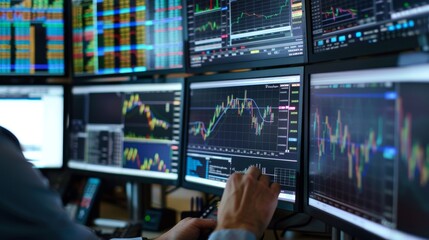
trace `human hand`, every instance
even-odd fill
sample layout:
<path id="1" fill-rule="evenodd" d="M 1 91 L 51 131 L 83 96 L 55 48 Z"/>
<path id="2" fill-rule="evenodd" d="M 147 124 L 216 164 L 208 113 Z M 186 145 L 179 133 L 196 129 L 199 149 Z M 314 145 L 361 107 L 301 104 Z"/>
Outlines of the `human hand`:
<path id="1" fill-rule="evenodd" d="M 259 169 L 253 166 L 248 169 L 247 174 L 236 173 L 232 174 L 229 178 L 224 192 L 221 201 L 218 212 L 218 222 L 216 230 L 229 229 L 244 229 L 254 233 L 257 238 L 260 238 L 267 227 L 274 213 L 277 203 L 278 196 L 280 192 L 280 185 L 276 183 L 270 184 L 270 180 L 268 176 L 262 175 Z"/>
<path id="2" fill-rule="evenodd" d="M 155 239 L 158 240 L 168 240 L 172 239 L 179 240 L 187 240 L 198 239 L 202 235 L 206 234 L 208 235 L 210 231 L 216 227 L 216 221 L 209 219 L 190 218 L 186 218 L 177 223 L 172 229 Z"/>

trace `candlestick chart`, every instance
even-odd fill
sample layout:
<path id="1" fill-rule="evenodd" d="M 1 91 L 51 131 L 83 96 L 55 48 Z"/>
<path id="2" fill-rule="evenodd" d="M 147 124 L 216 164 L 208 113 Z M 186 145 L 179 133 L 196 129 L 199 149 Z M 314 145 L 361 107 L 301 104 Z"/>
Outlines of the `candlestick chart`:
<path id="1" fill-rule="evenodd" d="M 91 171 L 128 176 L 141 177 L 158 182 L 157 178 L 170 180 L 177 179 L 180 153 L 181 119 L 182 83 L 172 83 L 163 84 L 136 84 L 132 83 L 117 85 L 106 84 L 86 86 L 77 86 L 72 89 L 73 101 L 71 115 L 70 142 L 71 150 L 69 166 L 79 169 L 90 169 Z"/>
<path id="2" fill-rule="evenodd" d="M 122 114 L 124 117 L 124 121 L 125 125 L 124 130 L 125 137 L 129 138 L 154 139 L 172 139 L 173 133 L 173 127 L 172 127 L 174 116 L 174 95 L 167 92 L 163 92 L 161 93 L 134 93 L 125 95 L 122 110 Z"/>
<path id="3" fill-rule="evenodd" d="M 165 172 L 171 172 L 171 163 L 172 153 L 171 146 L 164 144 L 144 143 L 146 144 L 136 143 L 131 143 L 128 142 L 124 143 L 123 158 L 123 167 L 127 168 L 152 171 Z"/>
<path id="4" fill-rule="evenodd" d="M 191 90 L 190 110 L 188 122 L 188 148 L 193 149 L 202 149 L 210 151 L 230 152 L 230 151 L 247 155 L 269 156 L 277 158 L 284 158 L 286 154 L 291 159 L 295 159 L 298 151 L 299 121 L 300 83 L 292 84 L 277 84 L 238 86 L 201 89 L 195 89 Z"/>
<path id="5" fill-rule="evenodd" d="M 422 236 L 429 237 L 426 230 L 426 225 L 425 221 L 416 221 L 416 219 L 429 219 L 429 207 L 427 204 L 429 201 L 429 144 L 428 127 L 429 115 L 426 110 L 429 106 L 429 98 L 427 94 L 429 90 L 427 83 L 421 84 L 414 83 L 410 84 L 402 83 L 400 89 L 401 93 L 401 97 L 398 101 L 397 107 L 398 125 L 398 148 L 400 152 L 398 168 L 399 170 L 399 195 L 398 206 L 403 206 L 398 208 L 398 226 L 407 231 L 417 233 Z"/>
<path id="6" fill-rule="evenodd" d="M 424 129 L 424 125 L 422 126 L 423 121 L 427 120 L 428 116 L 425 114 L 417 113 L 415 105 L 419 102 L 412 103 L 414 106 L 404 109 L 403 103 L 404 99 L 400 99 L 398 102 L 397 109 L 399 118 L 400 136 L 400 149 L 402 161 L 406 162 L 407 168 L 407 174 L 408 181 L 413 182 L 421 187 L 427 187 L 429 180 L 429 139 L 425 136 L 419 133 L 420 130 Z M 421 103 L 425 104 L 429 103 L 429 98 L 427 98 Z M 410 103 L 405 103 L 409 105 Z"/>
<path id="7" fill-rule="evenodd" d="M 396 152 L 394 137 L 395 124 L 394 122 L 396 93 L 390 88 L 378 86 L 369 86 L 365 88 L 344 85 L 340 87 L 331 86 L 321 89 L 314 88 L 311 93 L 310 126 L 310 174 L 314 189 L 313 190 L 322 196 L 337 200 L 348 206 L 359 207 L 365 214 L 370 213 L 382 216 L 388 205 L 383 201 L 388 193 L 393 191 L 392 187 L 386 179 L 393 179 L 393 169 Z"/>
<path id="8" fill-rule="evenodd" d="M 264 97 L 270 95 L 259 90 L 258 87 L 243 88 L 233 88 L 214 90 L 201 90 L 193 92 L 190 121 L 189 124 L 189 138 L 191 144 L 203 146 L 221 146 L 251 149 L 276 150 L 276 141 L 278 121 L 277 122 L 278 100 L 271 98 Z M 265 90 L 274 94 L 276 93 L 272 90 Z"/>
<path id="9" fill-rule="evenodd" d="M 332 160 L 335 161 L 337 157 L 337 152 L 346 157 L 348 166 L 348 178 L 356 180 L 355 181 L 357 189 L 362 189 L 362 180 L 364 173 L 369 166 L 373 157 L 383 143 L 383 123 L 381 118 L 378 118 L 377 132 L 373 129 L 369 130 L 367 137 L 362 144 L 357 144 L 353 142 L 351 133 L 349 129 L 353 126 L 344 125 L 341 119 L 341 112 L 339 109 L 337 118 L 334 122 L 336 124 L 332 126 L 329 121 L 329 117 L 325 116 L 324 122 L 321 122 L 320 116 L 317 109 L 316 110 L 313 124 L 313 128 L 317 136 L 318 153 L 319 159 L 318 164 L 318 168 L 320 171 L 322 158 L 329 154 L 328 151 L 332 151 Z"/>
<path id="10" fill-rule="evenodd" d="M 255 130 L 255 135 L 261 135 L 265 123 L 274 123 L 274 114 L 271 106 L 267 106 L 261 110 L 258 106 L 254 99 L 247 98 L 247 91 L 245 90 L 243 98 L 234 98 L 234 95 L 227 96 L 227 102 L 222 102 L 222 104 L 215 107 L 215 111 L 212 119 L 207 128 L 204 122 L 197 121 L 190 124 L 195 125 L 191 128 L 191 132 L 195 134 L 200 134 L 205 141 L 211 134 L 214 130 L 221 119 L 229 110 L 237 110 L 237 114 L 242 117 L 245 111 L 249 112 L 251 119 L 251 128 Z"/>

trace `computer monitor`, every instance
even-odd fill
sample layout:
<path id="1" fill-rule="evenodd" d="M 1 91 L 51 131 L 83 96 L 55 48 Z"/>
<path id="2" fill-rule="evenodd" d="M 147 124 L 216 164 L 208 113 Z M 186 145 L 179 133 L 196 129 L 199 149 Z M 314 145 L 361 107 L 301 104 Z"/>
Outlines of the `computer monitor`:
<path id="1" fill-rule="evenodd" d="M 311 18 L 309 21 L 310 25 L 309 58 L 311 62 L 353 57 L 385 52 L 389 52 L 414 49 L 419 47 L 419 37 L 428 36 L 429 31 L 427 27 L 429 20 L 429 1 L 425 0 L 415 1 L 379 1 L 373 0 L 351 1 L 333 1 L 311 0 L 310 3 L 311 9 L 309 14 Z"/>
<path id="2" fill-rule="evenodd" d="M 75 76 L 87 76 L 117 74 L 167 72 L 182 71 L 184 67 L 183 44 L 184 40 L 183 35 L 182 0 L 156 0 L 152 1 L 142 0 L 126 0 L 118 1 L 100 0 L 96 1 L 90 0 L 72 0 L 73 52 L 73 67 Z"/>
<path id="3" fill-rule="evenodd" d="M 178 180 L 181 127 L 182 81 L 173 83 L 145 84 L 140 83 L 114 84 L 102 84 L 74 86 L 72 90 L 73 102 L 71 119 L 70 123 L 71 129 L 69 168 L 95 173 L 101 173 L 105 175 L 125 177 L 129 179 L 145 182 L 168 183 L 175 184 Z"/>
<path id="4" fill-rule="evenodd" d="M 0 87 L 0 125 L 12 132 L 17 137 L 20 142 L 25 158 L 37 168 L 61 168 L 63 164 L 64 118 L 64 86 L 58 85 L 45 85 L 41 86 L 33 85 L 4 85 Z"/>
<path id="5" fill-rule="evenodd" d="M 305 159 L 308 159 L 308 195 L 305 206 L 307 212 L 316 217 L 351 234 L 367 239 L 377 237 L 388 239 L 427 239 L 429 235 L 427 224 L 429 217 L 429 142 L 428 134 L 429 106 L 429 64 L 425 64 L 405 67 L 392 67 L 369 69 L 342 70 L 337 64 L 309 67 L 309 101 L 307 105 L 309 109 L 306 138 L 308 139 Z M 347 62 L 347 66 L 365 66 L 365 63 Z"/>
<path id="6" fill-rule="evenodd" d="M 190 71 L 199 72 L 209 70 L 227 70 L 302 63 L 306 61 L 305 0 L 278 0 L 274 1 L 240 0 L 225 1 L 221 0 L 187 0 L 189 53 Z"/>
<path id="7" fill-rule="evenodd" d="M 64 0 L 39 1 L 25 0 L 3 0 L 0 4 L 0 75 L 25 76 L 38 76 L 65 75 L 64 19 Z"/>
<path id="8" fill-rule="evenodd" d="M 296 207 L 299 186 L 300 158 L 301 146 L 302 80 L 303 68 L 292 68 L 288 69 L 278 69 L 197 77 L 189 79 L 187 109 L 187 122 L 186 143 L 184 155 L 183 185 L 188 188 L 199 190 L 216 194 L 221 194 L 230 175 L 235 172 L 243 172 L 252 165 L 261 169 L 263 174 L 270 176 L 271 180 L 280 184 L 282 189 L 279 198 L 279 206 L 291 210 Z"/>

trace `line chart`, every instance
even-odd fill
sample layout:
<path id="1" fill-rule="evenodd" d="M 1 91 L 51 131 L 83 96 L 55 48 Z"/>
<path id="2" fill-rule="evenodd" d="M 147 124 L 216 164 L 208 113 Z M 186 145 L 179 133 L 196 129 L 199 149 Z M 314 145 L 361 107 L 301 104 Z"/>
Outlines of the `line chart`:
<path id="1" fill-rule="evenodd" d="M 343 18 L 351 18 L 351 19 L 355 18 L 357 14 L 357 10 L 355 9 L 349 8 L 351 9 L 344 9 L 340 7 L 330 7 L 332 8 L 328 11 L 322 13 L 324 17 L 324 19 L 330 19 L 333 21 L 341 20 Z"/>
<path id="2" fill-rule="evenodd" d="M 197 40 L 201 40 L 208 39 L 216 37 L 220 37 L 222 31 L 221 26 L 221 12 L 219 11 L 210 11 L 203 14 L 195 14 L 195 17 L 193 27 L 196 41 Z"/>
<path id="3" fill-rule="evenodd" d="M 195 29 L 196 32 L 202 32 L 210 30 L 212 31 L 221 29 L 220 28 L 220 25 L 218 23 L 209 21 L 208 22 L 196 28 Z"/>
<path id="4" fill-rule="evenodd" d="M 242 32 L 256 31 L 264 29 L 282 27 L 291 25 L 291 4 L 290 0 L 270 0 L 261 5 L 260 1 L 252 0 L 242 1 L 244 0 L 239 0 L 231 2 L 231 23 L 232 33 L 234 34 Z"/>
<path id="5" fill-rule="evenodd" d="M 374 17 L 375 11 L 374 6 L 372 1 L 353 1 L 336 0 L 332 1 L 321 1 L 321 5 L 319 10 L 314 9 L 313 14 L 319 15 L 324 32 L 326 33 L 348 28 L 358 25 L 363 21 L 366 21 Z"/>

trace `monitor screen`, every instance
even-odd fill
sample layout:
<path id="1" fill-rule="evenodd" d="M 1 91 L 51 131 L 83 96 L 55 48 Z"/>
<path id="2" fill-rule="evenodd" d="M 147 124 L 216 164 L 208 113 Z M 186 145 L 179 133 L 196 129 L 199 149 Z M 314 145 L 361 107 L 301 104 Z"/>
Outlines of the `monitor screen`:
<path id="1" fill-rule="evenodd" d="M 72 90 L 73 102 L 71 122 L 70 160 L 67 165 L 71 168 L 95 172 L 140 177 L 163 179 L 173 181 L 178 180 L 178 170 L 181 122 L 181 101 L 182 83 L 167 83 L 163 84 L 130 84 L 75 86 Z"/>
<path id="2" fill-rule="evenodd" d="M 64 105 L 64 86 L 55 85 L 47 85 L 43 86 L 27 85 L 12 85 L 8 86 L 0 86 L 0 125 L 12 132 L 16 136 L 20 142 L 25 158 L 37 168 L 61 168 L 63 164 Z"/>
<path id="3" fill-rule="evenodd" d="M 324 60 L 356 56 L 374 52 L 388 51 L 417 48 L 418 44 L 417 39 L 418 35 L 428 33 L 429 11 L 429 0 L 409 1 L 390 0 L 386 1 L 367 0 L 359 1 L 333 1 L 311 0 L 311 23 L 312 27 L 311 32 L 312 37 L 311 41 L 312 51 L 311 59 Z"/>
<path id="4" fill-rule="evenodd" d="M 429 217 L 429 141 L 428 133 L 429 109 L 429 64 L 420 66 L 339 72 L 317 73 L 310 75 L 309 156 L 309 205 L 318 210 L 368 233 L 369 232 L 385 239 L 414 239 L 419 237 L 427 239 L 429 235 L 426 221 Z"/>
<path id="5" fill-rule="evenodd" d="M 0 3 L 0 75 L 15 75 L 19 76 L 32 75 L 64 75 L 65 71 L 64 54 L 64 4 L 63 0 L 48 0 L 44 1 L 30 0 L 2 0 Z"/>
<path id="6" fill-rule="evenodd" d="M 280 184 L 282 188 L 279 199 L 287 202 L 294 203 L 296 199 L 296 180 L 299 170 L 300 157 L 301 109 L 301 88 L 302 82 L 300 73 L 290 74 L 271 74 L 275 71 L 266 71 L 264 76 L 251 75 L 258 73 L 253 72 L 236 75 L 227 75 L 215 76 L 214 79 L 222 79 L 222 81 L 190 82 L 190 95 L 188 109 L 188 128 L 187 137 L 185 176 L 185 182 L 201 188 L 200 190 L 207 191 L 211 188 L 216 188 L 220 191 L 225 187 L 228 177 L 235 172 L 243 172 L 252 165 L 261 169 L 263 174 L 270 176 L 271 180 Z"/>
<path id="7" fill-rule="evenodd" d="M 73 65 L 75 76 L 110 74 L 119 74 L 180 69 L 184 68 L 183 55 L 183 33 L 182 4 L 181 0 L 156 0 L 152 1 L 140 0 L 133 1 L 127 0 L 120 1 L 106 0 L 72 0 L 73 50 Z"/>
<path id="8" fill-rule="evenodd" d="M 246 68 L 304 62 L 305 46 L 305 29 L 304 0 L 275 0 L 270 1 L 246 0 L 234 0 L 230 1 L 220 0 L 187 0 L 188 24 L 189 55 L 190 67 L 198 72 L 201 67 L 221 69 Z"/>

